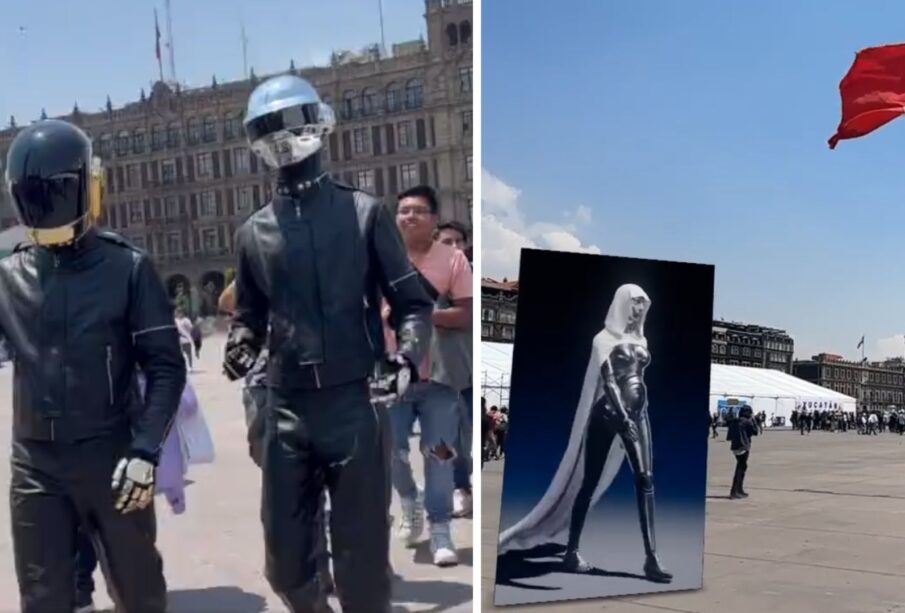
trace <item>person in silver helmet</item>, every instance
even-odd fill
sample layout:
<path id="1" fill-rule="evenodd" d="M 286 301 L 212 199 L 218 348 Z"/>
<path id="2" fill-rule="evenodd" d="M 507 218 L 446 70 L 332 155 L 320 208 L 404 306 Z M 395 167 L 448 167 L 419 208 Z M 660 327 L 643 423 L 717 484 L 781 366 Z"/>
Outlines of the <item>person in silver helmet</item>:
<path id="1" fill-rule="evenodd" d="M 15 371 L 13 401 L 10 499 L 14 558 L 23 613 L 72 612 L 76 607 L 75 556 L 77 532 L 81 527 L 97 549 L 117 610 L 162 613 L 166 610 L 166 589 L 161 558 L 155 547 L 154 493 L 155 471 L 163 442 L 172 424 L 187 377 L 169 300 L 148 256 L 120 237 L 94 228 L 101 211 L 103 171 L 84 132 L 68 122 L 49 120 L 30 125 L 17 135 L 8 151 L 5 178 L 13 206 L 31 241 L 0 262 L 0 332 L 13 350 Z M 147 374 L 147 394 L 138 407 L 134 403 L 132 383 L 137 365 Z"/>
<path id="2" fill-rule="evenodd" d="M 369 378 L 378 364 L 380 368 L 379 389 L 384 396 L 400 395 L 417 375 L 416 366 L 430 346 L 432 304 L 408 259 L 392 215 L 377 198 L 331 179 L 320 164 L 323 139 L 334 128 L 334 114 L 308 82 L 290 74 L 266 80 L 251 93 L 244 124 L 250 147 L 277 175 L 273 201 L 250 217 L 237 232 L 236 309 L 225 350 L 224 371 L 234 381 L 249 373 L 266 342 L 268 398 L 262 454 L 263 485 L 261 514 L 265 533 L 266 575 L 270 585 L 292 612 L 331 612 L 317 570 L 322 492 L 329 490 L 331 545 L 337 594 L 344 613 L 389 613 L 392 581 L 389 570 L 389 446 L 379 403 L 372 403 Z M 382 296 L 392 305 L 398 349 L 388 356 L 384 351 L 379 310 Z"/>

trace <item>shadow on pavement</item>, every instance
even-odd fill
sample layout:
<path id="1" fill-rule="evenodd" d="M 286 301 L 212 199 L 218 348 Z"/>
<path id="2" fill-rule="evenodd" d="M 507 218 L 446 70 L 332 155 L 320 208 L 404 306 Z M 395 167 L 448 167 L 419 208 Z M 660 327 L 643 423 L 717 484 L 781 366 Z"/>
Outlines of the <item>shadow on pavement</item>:
<path id="1" fill-rule="evenodd" d="M 527 550 L 509 551 L 497 557 L 497 568 L 496 585 L 502 585 L 532 590 L 551 591 L 561 589 L 556 587 L 529 585 L 518 580 L 536 578 L 555 573 L 572 573 L 564 568 L 561 559 L 550 560 L 549 558 L 560 558 L 565 552 L 565 546 L 557 543 L 547 543 Z M 643 575 L 621 572 L 603 570 L 596 567 L 587 572 L 575 573 L 594 577 L 616 577 L 648 580 Z"/>
<path id="2" fill-rule="evenodd" d="M 232 586 L 220 586 L 208 588 L 177 590 L 168 592 L 168 612 L 173 613 L 198 613 L 207 611 L 221 613 L 257 613 L 265 611 L 267 607 L 266 599 L 260 595 L 246 592 L 240 588 Z"/>
<path id="3" fill-rule="evenodd" d="M 410 581 L 403 579 L 395 585 L 393 595 L 393 602 L 416 603 L 430 605 L 429 613 L 438 613 L 449 610 L 472 600 L 472 586 L 468 584 L 440 580 Z M 409 610 L 399 605 L 395 605 L 393 611 L 401 613 Z"/>

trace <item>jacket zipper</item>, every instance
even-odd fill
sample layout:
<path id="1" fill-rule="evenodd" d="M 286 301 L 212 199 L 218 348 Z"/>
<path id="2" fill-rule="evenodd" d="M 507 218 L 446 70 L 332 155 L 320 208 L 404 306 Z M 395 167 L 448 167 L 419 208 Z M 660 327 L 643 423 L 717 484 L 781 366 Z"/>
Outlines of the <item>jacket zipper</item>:
<path id="1" fill-rule="evenodd" d="M 109 402 L 110 406 L 114 406 L 114 392 L 113 388 L 112 367 L 113 356 L 112 355 L 112 348 L 109 344 L 106 348 L 107 356 L 107 374 L 108 380 L 109 398 Z"/>
<path id="2" fill-rule="evenodd" d="M 363 316 L 363 324 L 366 337 L 370 347 L 372 351 L 375 351 L 375 346 L 369 331 L 367 323 L 367 311 L 369 304 L 366 296 L 363 297 L 364 306 L 365 310 Z"/>

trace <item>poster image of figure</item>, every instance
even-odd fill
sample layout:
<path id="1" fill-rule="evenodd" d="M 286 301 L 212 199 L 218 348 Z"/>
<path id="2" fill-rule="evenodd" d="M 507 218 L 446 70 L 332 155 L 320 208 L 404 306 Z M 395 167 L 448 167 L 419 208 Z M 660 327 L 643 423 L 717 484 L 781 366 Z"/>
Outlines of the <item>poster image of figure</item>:
<path id="1" fill-rule="evenodd" d="M 711 337 L 714 271 L 712 266 L 524 249 L 521 257 L 520 286 L 510 399 L 510 422 L 503 482 L 494 601 L 497 606 L 702 588 Z"/>

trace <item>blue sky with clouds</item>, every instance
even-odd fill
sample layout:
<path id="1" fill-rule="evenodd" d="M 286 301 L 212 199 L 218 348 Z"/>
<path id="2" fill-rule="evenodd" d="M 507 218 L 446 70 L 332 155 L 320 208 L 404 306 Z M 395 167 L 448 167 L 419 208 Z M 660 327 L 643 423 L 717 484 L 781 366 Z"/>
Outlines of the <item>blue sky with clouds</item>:
<path id="1" fill-rule="evenodd" d="M 20 123 L 39 118 L 42 106 L 50 115 L 68 113 L 76 100 L 84 111 L 102 108 L 108 92 L 115 106 L 136 99 L 143 86 L 147 92 L 159 73 L 154 50 L 154 7 L 158 8 L 162 38 L 165 43 L 164 0 L 41 0 L 3 0 L 0 4 L 0 125 L 6 125 L 12 113 Z M 244 18 L 248 43 L 248 61 L 258 75 L 288 68 L 291 57 L 298 67 L 326 62 L 334 49 L 357 49 L 380 40 L 378 0 L 268 0 L 260 2 L 233 0 L 171 0 L 177 76 L 186 84 L 209 85 L 214 74 L 221 81 L 241 78 L 243 69 L 240 23 Z M 386 44 L 425 36 L 424 0 L 383 0 Z"/>
<path id="2" fill-rule="evenodd" d="M 870 358 L 905 354 L 905 239 L 905 118 L 861 139 L 841 142 L 833 152 L 825 144 L 840 120 L 839 82 L 861 47 L 905 41 L 905 2 L 878 0 L 867 7 L 843 0 L 763 0 L 754 4 L 713 0 L 648 2 L 579 0 L 566 9 L 561 3 L 484 2 L 483 24 L 484 275 L 516 277 L 519 245 L 579 249 L 618 255 L 713 263 L 717 268 L 715 316 L 786 328 L 795 339 L 798 358 L 825 350 L 859 358 L 858 340 L 865 333 Z"/>

